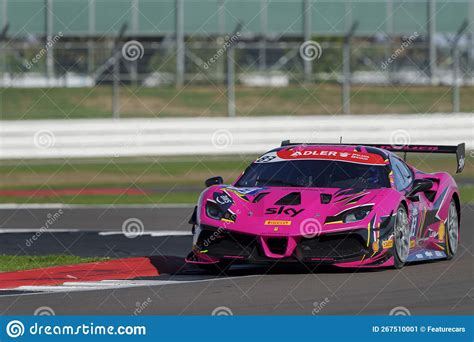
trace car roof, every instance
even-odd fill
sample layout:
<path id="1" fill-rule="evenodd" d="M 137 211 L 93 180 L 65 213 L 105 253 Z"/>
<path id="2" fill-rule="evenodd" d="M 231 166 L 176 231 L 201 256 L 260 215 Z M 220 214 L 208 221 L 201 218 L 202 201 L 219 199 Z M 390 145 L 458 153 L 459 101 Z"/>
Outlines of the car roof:
<path id="1" fill-rule="evenodd" d="M 330 149 L 336 151 L 352 152 L 354 151 L 377 154 L 385 158 L 394 153 L 381 148 L 371 146 L 357 145 L 332 144 L 303 143 L 296 143 L 294 144 L 287 144 L 283 146 L 278 147 L 268 152 L 284 150 L 290 148 L 298 148 L 313 147 L 319 148 Z"/>

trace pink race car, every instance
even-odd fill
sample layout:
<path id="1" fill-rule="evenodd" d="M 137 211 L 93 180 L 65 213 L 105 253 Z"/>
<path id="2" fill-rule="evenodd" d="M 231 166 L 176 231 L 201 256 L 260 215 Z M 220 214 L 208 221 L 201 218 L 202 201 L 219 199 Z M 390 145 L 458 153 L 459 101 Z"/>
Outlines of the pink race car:
<path id="1" fill-rule="evenodd" d="M 299 262 L 306 264 L 329 264 L 342 267 L 402 267 L 408 262 L 452 258 L 458 249 L 460 224 L 460 198 L 457 185 L 450 175 L 443 172 L 425 173 L 410 166 L 393 152 L 442 153 L 455 153 L 457 157 L 457 173 L 464 169 L 465 145 L 451 146 L 408 145 L 400 146 L 364 144 L 360 145 L 298 144 L 284 141 L 281 146 L 262 155 L 250 165 L 232 185 L 223 185 L 222 177 L 212 177 L 205 182 L 207 187 L 201 194 L 190 222 L 193 226 L 193 247 L 186 261 L 211 271 L 225 272 L 232 263 Z"/>

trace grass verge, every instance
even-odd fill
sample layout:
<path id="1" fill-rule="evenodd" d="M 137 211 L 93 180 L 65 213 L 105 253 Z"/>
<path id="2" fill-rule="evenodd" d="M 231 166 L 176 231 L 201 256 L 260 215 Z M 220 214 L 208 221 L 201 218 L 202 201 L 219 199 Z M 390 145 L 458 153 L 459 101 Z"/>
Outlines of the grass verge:
<path id="1" fill-rule="evenodd" d="M 18 196 L 0 196 L 0 203 L 55 203 L 78 204 L 154 204 L 177 203 L 194 203 L 204 185 L 204 179 L 218 175 L 222 176 L 227 184 L 233 182 L 251 161 L 255 159 L 256 155 L 205 157 L 200 156 L 178 157 L 144 158 L 44 161 L 16 161 L 6 162 L 0 165 L 0 190 L 23 190 L 36 191 L 70 189 L 126 188 L 138 188 L 146 190 L 146 195 L 108 195 L 90 194 L 82 195 Z M 452 173 L 456 164 L 454 156 L 413 154 L 408 157 L 408 162 L 423 171 L 428 172 L 444 171 Z M 474 161 L 467 157 L 464 172 L 454 177 L 460 183 L 463 202 L 474 201 L 474 187 L 467 184 L 474 178 Z"/>
<path id="2" fill-rule="evenodd" d="M 6 88 L 0 89 L 0 119 L 10 120 L 84 118 L 104 118 L 112 116 L 112 91 L 110 86 L 100 86 L 92 88 L 79 88 L 75 89 L 57 88 L 24 89 Z M 226 116 L 226 89 L 221 86 L 202 86 L 190 85 L 178 90 L 174 87 L 144 88 L 122 87 L 120 94 L 120 104 L 121 116 L 125 118 L 138 117 L 181 117 L 204 116 Z M 236 111 L 238 116 L 293 115 L 335 114 L 342 113 L 341 98 L 341 89 L 339 85 L 322 83 L 303 86 L 291 86 L 283 88 L 262 88 L 236 87 Z M 410 113 L 451 112 L 451 87 L 411 86 L 377 86 L 353 85 L 351 92 L 351 111 L 355 114 Z M 474 112 L 474 87 L 461 87 L 461 112 Z"/>

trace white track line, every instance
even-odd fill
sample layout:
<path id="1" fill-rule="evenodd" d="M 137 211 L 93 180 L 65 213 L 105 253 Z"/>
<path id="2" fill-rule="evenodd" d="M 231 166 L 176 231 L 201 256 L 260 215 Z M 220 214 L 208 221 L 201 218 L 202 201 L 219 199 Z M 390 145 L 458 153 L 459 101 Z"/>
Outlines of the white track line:
<path id="1" fill-rule="evenodd" d="M 41 231 L 39 230 L 41 229 L 23 228 L 6 228 L 4 229 L 0 229 L 0 234 L 12 234 L 25 233 L 29 233 L 33 234 Z M 81 232 L 81 230 L 77 229 L 69 229 L 65 228 L 67 229 L 47 229 L 49 230 L 42 232 L 45 233 L 70 233 Z"/>
<path id="2" fill-rule="evenodd" d="M 147 287 L 154 286 L 164 286 L 185 284 L 231 280 L 254 277 L 260 277 L 263 275 L 248 275 L 244 276 L 228 277 L 194 280 L 106 280 L 95 282 L 67 282 L 61 285 L 53 286 L 22 286 L 10 289 L 0 289 L 0 297 L 22 296 L 43 295 L 52 293 L 73 292 L 89 291 L 118 289 L 125 288 Z M 2 292 L 6 292 L 9 291 L 24 291 L 28 293 L 1 295 Z"/>
<path id="3" fill-rule="evenodd" d="M 42 233 L 52 234 L 57 233 L 75 233 L 79 232 L 94 233 L 99 234 L 97 235 L 102 236 L 127 235 L 122 231 L 94 231 L 75 229 L 65 229 L 60 228 L 56 229 L 50 229 Z M 193 234 L 187 231 L 167 230 L 163 230 L 159 231 L 152 231 L 140 233 L 139 236 L 161 237 L 172 236 L 190 236 Z M 0 230 L 0 234 L 19 234 L 23 233 L 34 234 L 40 231 L 39 229 L 25 228 L 5 228 Z M 138 232 L 137 235 L 138 238 Z"/>
<path id="4" fill-rule="evenodd" d="M 183 231 L 163 230 L 165 231 L 160 231 L 146 232 L 140 233 L 140 236 L 163 237 L 166 236 L 191 236 L 192 234 L 191 232 Z M 124 232 L 120 231 L 106 231 L 97 233 L 101 236 L 121 235 L 125 235 Z"/>
<path id="5" fill-rule="evenodd" d="M 194 208 L 195 204 L 139 204 L 135 205 L 131 204 L 118 205 L 120 204 L 110 205 L 105 204 L 103 205 L 72 205 L 59 203 L 33 204 L 24 204 L 8 203 L 0 204 L 0 210 L 5 209 L 72 209 L 137 209 L 151 209 L 155 208 L 158 209 L 163 208 L 167 209 L 180 208 Z"/>

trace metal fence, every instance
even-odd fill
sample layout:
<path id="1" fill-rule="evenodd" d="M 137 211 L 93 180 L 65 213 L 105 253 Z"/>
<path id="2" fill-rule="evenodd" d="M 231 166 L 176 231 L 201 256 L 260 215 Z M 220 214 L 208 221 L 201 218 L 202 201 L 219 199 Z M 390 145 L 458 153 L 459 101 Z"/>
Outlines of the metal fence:
<path id="1" fill-rule="evenodd" d="M 446 40 L 446 44 L 437 48 L 436 74 L 430 73 L 429 48 L 427 43 L 412 35 L 396 39 L 375 41 L 353 37 L 351 45 L 335 41 L 313 41 L 313 55 L 307 57 L 300 42 L 257 42 L 237 40 L 230 42 L 231 37 L 202 42 L 188 42 L 184 45 L 183 70 L 178 69 L 175 41 L 146 42 L 132 41 L 117 43 L 111 40 L 100 42 L 65 42 L 60 39 L 54 44 L 54 62 L 48 67 L 47 49 L 42 42 L 31 42 L 11 43 L 4 47 L 0 54 L 1 87 L 91 87 L 101 84 L 131 84 L 144 87 L 156 87 L 181 83 L 211 85 L 229 84 L 230 78 L 233 85 L 277 87 L 312 82 L 327 82 L 349 86 L 353 84 L 378 85 L 445 85 L 453 87 L 453 111 L 459 111 L 459 100 L 456 88 L 462 85 L 474 85 L 474 64 L 470 62 L 468 45 L 460 44 L 453 51 L 452 40 Z M 344 59 L 345 45 L 348 49 L 350 58 Z M 351 108 L 346 106 L 344 112 L 349 113 Z M 349 94 L 341 101 L 349 101 Z M 228 113 L 232 115 L 232 103 Z M 181 71 L 182 79 L 178 80 Z"/>

